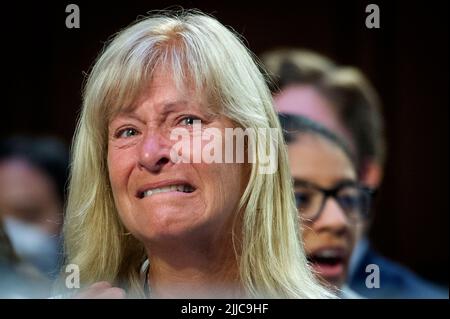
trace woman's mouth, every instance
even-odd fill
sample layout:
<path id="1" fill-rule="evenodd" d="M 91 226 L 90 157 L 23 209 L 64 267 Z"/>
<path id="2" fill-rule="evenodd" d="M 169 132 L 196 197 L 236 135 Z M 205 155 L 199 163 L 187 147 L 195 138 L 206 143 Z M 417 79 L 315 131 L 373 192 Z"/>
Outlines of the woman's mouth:
<path id="1" fill-rule="evenodd" d="M 170 185 L 162 187 L 152 188 L 141 191 L 138 192 L 138 198 L 142 198 L 149 197 L 156 194 L 171 192 L 190 193 L 194 192 L 196 190 L 195 189 L 192 185 L 188 184 L 179 184 L 177 185 Z"/>
<path id="2" fill-rule="evenodd" d="M 346 266 L 348 259 L 347 255 L 345 250 L 340 248 L 327 248 L 323 249 L 317 250 L 307 256 L 308 260 L 311 264 L 314 270 L 326 280 L 332 283 L 336 283 L 336 281 L 345 277 Z"/>

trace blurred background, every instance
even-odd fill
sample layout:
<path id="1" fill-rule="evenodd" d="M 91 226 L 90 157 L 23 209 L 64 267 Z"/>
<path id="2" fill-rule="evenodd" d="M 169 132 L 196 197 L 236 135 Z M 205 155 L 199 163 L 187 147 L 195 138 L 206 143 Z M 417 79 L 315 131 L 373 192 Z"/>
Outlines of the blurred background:
<path id="1" fill-rule="evenodd" d="M 370 79 L 382 98 L 388 144 L 385 177 L 375 204 L 377 213 L 369 236 L 376 249 L 384 255 L 403 264 L 425 278 L 441 285 L 448 286 L 449 250 L 449 190 L 448 43 L 448 12 L 443 1 L 424 2 L 396 1 L 323 1 L 275 1 L 252 5 L 241 2 L 185 1 L 154 1 L 127 1 L 120 4 L 82 1 L 38 2 L 2 4 L 3 51 L 7 53 L 2 66 L 5 82 L 3 97 L 1 123 L 2 137 L 18 134 L 45 136 L 51 134 L 70 146 L 81 104 L 81 93 L 86 74 L 108 38 L 148 11 L 179 5 L 185 8 L 196 8 L 213 15 L 224 24 L 231 27 L 245 38 L 247 46 L 256 54 L 281 46 L 291 46 L 311 49 L 328 56 L 339 64 L 358 66 Z M 71 3 L 79 4 L 81 21 L 80 29 L 66 29 L 66 6 Z M 376 3 L 380 9 L 381 29 L 366 29 L 366 5 Z"/>

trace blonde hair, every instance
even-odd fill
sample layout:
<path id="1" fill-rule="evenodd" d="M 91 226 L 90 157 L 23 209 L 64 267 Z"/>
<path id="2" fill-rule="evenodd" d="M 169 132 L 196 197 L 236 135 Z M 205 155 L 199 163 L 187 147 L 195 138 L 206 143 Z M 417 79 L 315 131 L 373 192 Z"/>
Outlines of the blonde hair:
<path id="1" fill-rule="evenodd" d="M 97 60 L 86 83 L 82 110 L 73 143 L 73 159 L 64 232 L 68 262 L 79 265 L 82 284 L 87 284 L 101 280 L 124 283 L 133 296 L 143 296 L 142 285 L 139 275 L 140 266 L 146 257 L 143 245 L 132 236 L 127 235 L 116 210 L 109 182 L 106 162 L 108 121 L 118 109 L 131 104 L 141 93 L 157 67 L 166 66 L 179 84 L 185 83 L 187 79 L 195 84 L 197 89 L 205 89 L 221 108 L 220 112 L 244 128 L 277 128 L 277 140 L 283 141 L 282 132 L 275 112 L 273 108 L 271 95 L 264 78 L 248 51 L 239 38 L 213 18 L 196 11 L 183 11 L 174 13 L 159 13 L 141 20 L 117 34 Z M 333 296 L 317 283 L 308 266 L 300 238 L 297 213 L 284 143 L 277 143 L 278 168 L 274 174 L 258 174 L 259 162 L 253 163 L 248 185 L 241 199 L 242 223 L 235 249 L 241 253 L 238 257 L 240 279 L 249 297 L 302 298 L 321 298 Z M 257 135 L 253 151 L 260 152 L 264 147 Z"/>

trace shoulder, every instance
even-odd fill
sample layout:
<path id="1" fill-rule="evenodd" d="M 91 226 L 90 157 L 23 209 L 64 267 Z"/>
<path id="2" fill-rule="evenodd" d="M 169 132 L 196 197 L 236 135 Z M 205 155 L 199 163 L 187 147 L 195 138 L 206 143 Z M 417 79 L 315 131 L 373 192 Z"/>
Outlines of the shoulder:
<path id="1" fill-rule="evenodd" d="M 364 299 L 364 297 L 360 295 L 349 287 L 348 285 L 344 285 L 340 290 L 338 296 L 343 299 Z"/>
<path id="2" fill-rule="evenodd" d="M 422 278 L 406 267 L 394 261 L 388 259 L 380 255 L 372 249 L 369 248 L 355 266 L 355 270 L 350 279 L 350 284 L 351 288 L 368 298 L 448 298 L 448 293 L 436 285 Z M 368 289 L 365 285 L 365 280 L 369 274 L 366 270 L 368 265 L 375 265 L 379 268 L 380 283 L 380 287 L 376 289 Z"/>

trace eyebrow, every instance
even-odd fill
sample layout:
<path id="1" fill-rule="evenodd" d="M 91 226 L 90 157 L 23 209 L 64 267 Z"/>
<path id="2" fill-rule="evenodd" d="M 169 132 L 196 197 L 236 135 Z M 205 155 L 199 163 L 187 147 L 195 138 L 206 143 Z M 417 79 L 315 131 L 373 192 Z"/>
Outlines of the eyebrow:
<path id="1" fill-rule="evenodd" d="M 190 104 L 190 101 L 186 100 L 177 100 L 173 101 L 169 101 L 161 103 L 163 105 L 163 109 L 160 115 L 163 118 L 167 117 L 167 115 L 178 110 L 182 107 L 186 108 L 190 107 L 193 108 L 194 113 L 197 112 L 203 115 L 206 120 L 210 120 L 218 115 L 212 111 L 208 105 L 203 103 L 204 102 L 194 103 Z"/>
<path id="2" fill-rule="evenodd" d="M 310 186 L 318 188 L 323 188 L 316 184 L 303 179 L 301 179 L 293 178 L 294 182 L 294 187 L 305 187 Z M 337 187 L 351 185 L 356 185 L 358 184 L 357 181 L 351 179 L 345 178 L 338 181 L 338 182 L 334 184 L 334 187 Z"/>
<path id="3" fill-rule="evenodd" d="M 309 186 L 318 186 L 306 180 L 302 179 L 293 178 L 294 183 L 294 187 Z"/>
<path id="4" fill-rule="evenodd" d="M 162 108 L 161 116 L 164 117 L 168 114 L 180 108 L 180 106 L 184 106 L 186 107 L 189 103 L 188 101 L 184 100 L 176 100 L 174 101 L 168 101 L 161 103 L 163 105 Z"/>
<path id="5" fill-rule="evenodd" d="M 189 102 L 185 100 L 172 100 L 174 101 L 168 100 L 158 104 L 161 105 L 162 103 L 162 110 L 160 115 L 162 116 L 166 116 L 170 113 L 174 111 L 181 106 L 186 106 Z M 117 114 L 117 116 L 127 116 L 142 122 L 142 121 L 135 111 L 137 107 L 135 106 L 129 106 L 121 109 Z"/>
<path id="6" fill-rule="evenodd" d="M 111 117 L 110 123 L 113 122 L 114 119 L 119 117 L 122 116 L 126 117 L 131 118 L 142 123 L 145 122 L 131 109 L 127 109 L 129 110 L 124 110 L 120 111 L 117 115 L 112 118 Z"/>

